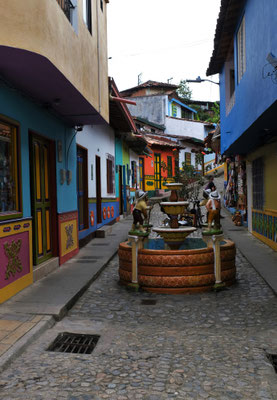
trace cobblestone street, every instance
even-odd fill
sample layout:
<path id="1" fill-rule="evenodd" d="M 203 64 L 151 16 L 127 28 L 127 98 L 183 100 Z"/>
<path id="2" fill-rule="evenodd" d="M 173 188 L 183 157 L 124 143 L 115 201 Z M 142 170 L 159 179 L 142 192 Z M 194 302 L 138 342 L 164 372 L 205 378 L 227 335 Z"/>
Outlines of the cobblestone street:
<path id="1" fill-rule="evenodd" d="M 181 400 L 199 399 L 220 400 L 234 399 L 253 400 L 273 400 L 277 398 L 276 384 L 277 380 L 274 370 L 265 353 L 277 353 L 277 301 L 275 296 L 242 255 L 237 253 L 238 280 L 235 285 L 219 293 L 211 292 L 206 294 L 173 296 L 131 292 L 118 285 L 118 262 L 116 256 L 100 276 L 79 300 L 66 317 L 32 344 L 0 377 L 0 392 L 5 399 L 53 399 L 82 400 L 97 399 L 124 400 L 131 399 L 154 400 L 172 399 Z M 60 332 L 100 334 L 100 339 L 92 355 L 82 355 L 50 352 L 45 350 Z M 157 300 L 155 305 L 142 305 L 144 299 Z"/>

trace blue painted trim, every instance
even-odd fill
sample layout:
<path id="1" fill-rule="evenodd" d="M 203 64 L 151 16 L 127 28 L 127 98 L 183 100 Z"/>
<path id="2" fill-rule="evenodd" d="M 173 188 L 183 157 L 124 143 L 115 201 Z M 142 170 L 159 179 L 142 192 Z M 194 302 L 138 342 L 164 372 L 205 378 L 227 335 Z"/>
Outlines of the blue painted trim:
<path id="1" fill-rule="evenodd" d="M 183 103 L 176 99 L 173 99 L 169 101 L 170 106 L 173 102 L 174 102 L 191 111 L 195 113 L 197 113 L 197 111 L 191 108 Z M 170 111 L 170 107 L 169 105 L 169 109 Z"/>

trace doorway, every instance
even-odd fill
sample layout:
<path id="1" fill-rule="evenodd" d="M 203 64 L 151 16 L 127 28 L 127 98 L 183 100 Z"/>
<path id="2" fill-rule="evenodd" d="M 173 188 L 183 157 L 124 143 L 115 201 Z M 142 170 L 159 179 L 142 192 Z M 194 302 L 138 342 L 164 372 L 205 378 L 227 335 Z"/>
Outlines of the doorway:
<path id="1" fill-rule="evenodd" d="M 139 176 L 140 181 L 140 185 L 139 186 L 141 190 L 145 191 L 144 178 L 144 158 L 140 157 L 139 160 L 139 172 L 140 178 Z"/>
<path id="2" fill-rule="evenodd" d="M 123 192 L 122 175 L 122 167 L 123 166 L 119 165 L 119 214 L 122 215 L 123 215 Z"/>
<path id="3" fill-rule="evenodd" d="M 96 155 L 96 198 L 97 218 L 97 224 L 103 223 L 102 222 L 102 204 L 101 185 L 101 159 L 100 157 Z"/>
<path id="4" fill-rule="evenodd" d="M 33 217 L 33 260 L 35 266 L 52 257 L 57 255 L 57 235 L 56 194 L 56 182 L 55 159 L 55 143 L 36 134 L 30 133 L 30 155 L 31 160 L 30 167 L 31 189 L 32 219 Z"/>
<path id="5" fill-rule="evenodd" d="M 87 154 L 87 150 L 78 144 L 77 149 L 77 185 L 78 207 L 78 217 L 79 231 L 89 228 L 88 223 L 88 164 L 87 160 L 88 158 Z"/>
<path id="6" fill-rule="evenodd" d="M 155 189 L 161 189 L 161 154 L 159 153 L 154 153 L 154 177 Z"/>

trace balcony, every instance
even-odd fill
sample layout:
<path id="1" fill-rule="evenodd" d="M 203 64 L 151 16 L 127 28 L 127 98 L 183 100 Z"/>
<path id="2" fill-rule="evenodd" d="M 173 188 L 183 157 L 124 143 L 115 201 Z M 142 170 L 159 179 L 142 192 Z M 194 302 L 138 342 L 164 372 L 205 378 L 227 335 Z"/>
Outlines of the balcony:
<path id="1" fill-rule="evenodd" d="M 71 14 L 73 9 L 75 8 L 70 0 L 57 0 L 58 3 L 66 16 L 70 23 L 72 22 L 72 18 Z"/>

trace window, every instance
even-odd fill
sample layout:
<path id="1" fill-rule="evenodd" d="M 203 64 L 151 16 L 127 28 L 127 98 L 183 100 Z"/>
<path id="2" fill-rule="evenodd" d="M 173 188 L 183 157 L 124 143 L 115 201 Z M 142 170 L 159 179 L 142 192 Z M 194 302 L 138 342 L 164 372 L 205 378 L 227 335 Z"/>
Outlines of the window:
<path id="1" fill-rule="evenodd" d="M 238 82 L 239 83 L 242 77 L 246 70 L 246 65 L 245 44 L 245 17 L 243 17 L 242 21 L 239 28 L 237 35 L 237 54 Z"/>
<path id="2" fill-rule="evenodd" d="M 19 190 L 18 149 L 18 137 L 17 128 L 10 124 L 0 121 L 0 213 L 11 213 L 20 212 Z"/>
<path id="3" fill-rule="evenodd" d="M 107 193 L 110 194 L 114 194 L 115 181 L 114 166 L 114 157 L 111 155 L 107 155 L 106 165 L 107 171 Z"/>
<path id="4" fill-rule="evenodd" d="M 133 161 L 131 162 L 132 178 L 132 188 L 136 188 L 137 186 L 137 165 L 135 161 Z"/>
<path id="5" fill-rule="evenodd" d="M 91 9 L 91 0 L 83 0 L 83 18 L 86 25 L 90 33 L 92 33 L 92 26 Z"/>
<path id="6" fill-rule="evenodd" d="M 177 106 L 173 103 L 171 104 L 172 112 L 172 117 L 177 117 Z"/>
<path id="7" fill-rule="evenodd" d="M 103 0 L 100 0 L 100 5 L 102 12 L 103 10 Z"/>
<path id="8" fill-rule="evenodd" d="M 259 210 L 263 209 L 264 201 L 264 165 L 263 158 L 259 158 L 255 160 L 254 160 L 252 164 L 252 175 L 253 197 L 253 208 Z"/>
<path id="9" fill-rule="evenodd" d="M 191 153 L 189 152 L 185 152 L 185 164 L 187 165 L 191 165 Z"/>
<path id="10" fill-rule="evenodd" d="M 57 0 L 58 4 L 59 4 L 63 11 L 70 23 L 72 23 L 72 13 L 75 7 L 74 6 L 71 0 Z"/>
<path id="11" fill-rule="evenodd" d="M 168 177 L 172 177 L 172 156 L 167 156 L 167 167 Z"/>

